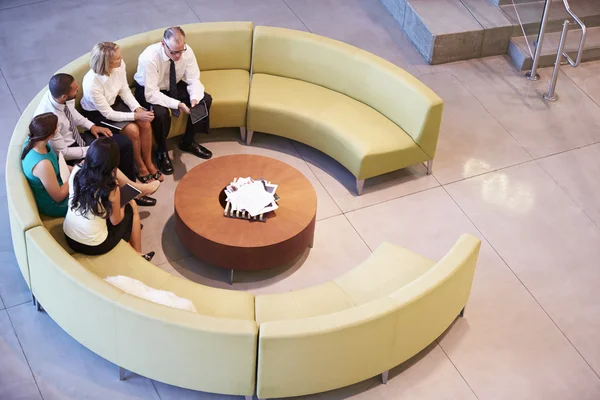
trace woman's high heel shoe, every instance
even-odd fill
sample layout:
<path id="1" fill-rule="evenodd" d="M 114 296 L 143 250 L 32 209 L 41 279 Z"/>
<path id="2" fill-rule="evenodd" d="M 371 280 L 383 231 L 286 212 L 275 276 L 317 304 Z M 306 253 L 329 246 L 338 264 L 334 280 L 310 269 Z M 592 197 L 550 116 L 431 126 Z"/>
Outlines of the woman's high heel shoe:
<path id="1" fill-rule="evenodd" d="M 146 193 L 144 193 L 144 195 L 149 196 L 153 194 L 157 191 L 160 186 L 160 181 L 156 180 L 154 181 L 152 181 L 146 184 L 147 185 L 150 187 L 150 191 Z"/>
<path id="2" fill-rule="evenodd" d="M 136 173 L 136 177 L 138 181 L 144 184 L 149 183 L 155 177 L 151 174 L 144 175 L 140 175 Z"/>
<path id="3" fill-rule="evenodd" d="M 154 256 L 156 252 L 152 251 L 141 255 L 146 261 L 150 262 Z"/>

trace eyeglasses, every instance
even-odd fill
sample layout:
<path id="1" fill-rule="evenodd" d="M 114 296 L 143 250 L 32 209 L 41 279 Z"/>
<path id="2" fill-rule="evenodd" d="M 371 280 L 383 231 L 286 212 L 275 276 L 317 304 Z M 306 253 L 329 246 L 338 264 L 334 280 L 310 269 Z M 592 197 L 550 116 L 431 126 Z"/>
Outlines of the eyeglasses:
<path id="1" fill-rule="evenodd" d="M 163 43 L 168 50 L 171 55 L 180 55 L 187 50 L 187 45 L 185 45 L 183 50 L 176 51 L 172 51 L 163 39 Z"/>

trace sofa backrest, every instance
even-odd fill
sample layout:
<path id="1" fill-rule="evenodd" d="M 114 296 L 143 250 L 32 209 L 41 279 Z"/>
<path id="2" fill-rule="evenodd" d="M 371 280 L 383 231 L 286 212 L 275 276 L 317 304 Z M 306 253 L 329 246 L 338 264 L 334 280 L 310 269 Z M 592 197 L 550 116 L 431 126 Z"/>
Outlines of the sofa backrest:
<path id="1" fill-rule="evenodd" d="M 181 25 L 186 34 L 186 42 L 194 51 L 201 71 L 229 69 L 237 69 L 250 71 L 253 26 L 252 22 L 217 22 L 213 23 L 205 23 Z M 127 67 L 128 82 L 132 85 L 134 75 L 137 69 L 138 57 L 147 46 L 159 42 L 163 35 L 165 27 L 135 35 L 116 41 L 121 50 L 121 55 Z M 89 70 L 89 52 L 63 67 L 57 72 L 64 72 L 73 75 L 80 85 L 84 76 Z M 82 94 L 81 89 L 76 101 L 78 105 Z"/>
<path id="2" fill-rule="evenodd" d="M 5 169 L 7 198 L 12 240 L 16 259 L 26 282 L 30 287 L 30 277 L 25 236 L 25 231 L 34 227 L 43 225 L 30 187 L 26 178 L 22 171 L 21 160 L 22 146 L 28 134 L 28 127 L 40 99 L 45 94 L 45 88 L 34 98 L 23 112 L 14 129 L 7 152 L 7 156 Z"/>
<path id="3" fill-rule="evenodd" d="M 435 154 L 443 104 L 442 100 L 430 89 L 410 74 L 393 64 L 368 52 L 342 42 L 305 32 L 273 27 L 257 26 L 254 33 L 252 72 L 268 74 L 296 79 L 319 85 L 344 94 L 368 105 L 387 117 L 410 135 L 426 154 L 433 158 Z"/>
<path id="4" fill-rule="evenodd" d="M 399 308 L 397 332 L 402 333 L 402 340 L 396 341 L 391 353 L 394 358 L 403 361 L 413 356 L 430 344 L 446 330 L 464 307 L 469 297 L 481 243 L 480 239 L 464 233 L 445 256 L 425 273 L 411 283 L 392 293 L 388 297 L 395 301 Z"/>

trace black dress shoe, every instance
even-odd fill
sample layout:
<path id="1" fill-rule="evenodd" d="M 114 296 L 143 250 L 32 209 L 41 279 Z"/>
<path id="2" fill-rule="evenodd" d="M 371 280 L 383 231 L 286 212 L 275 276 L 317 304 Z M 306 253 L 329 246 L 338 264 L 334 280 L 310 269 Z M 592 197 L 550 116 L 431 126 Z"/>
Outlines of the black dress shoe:
<path id="1" fill-rule="evenodd" d="M 156 205 L 157 201 L 156 199 L 148 196 L 143 196 L 136 198 L 135 201 L 138 206 L 144 206 L 148 207 Z"/>
<path id="2" fill-rule="evenodd" d="M 183 151 L 189 152 L 195 155 L 200 158 L 206 159 L 210 159 L 212 156 L 212 152 L 201 145 L 194 141 L 193 140 L 190 144 L 186 144 L 181 140 L 178 147 Z"/>
<path id="3" fill-rule="evenodd" d="M 173 174 L 173 167 L 170 159 L 167 152 L 162 152 L 164 153 L 158 153 L 157 155 L 157 159 L 158 167 L 162 172 L 165 175 L 169 175 Z"/>

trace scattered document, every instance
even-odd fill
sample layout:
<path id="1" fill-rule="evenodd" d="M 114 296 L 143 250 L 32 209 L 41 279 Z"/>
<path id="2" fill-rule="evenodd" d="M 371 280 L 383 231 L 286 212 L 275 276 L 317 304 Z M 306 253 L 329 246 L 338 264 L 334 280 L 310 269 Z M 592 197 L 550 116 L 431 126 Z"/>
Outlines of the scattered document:
<path id="1" fill-rule="evenodd" d="M 278 208 L 277 201 L 279 197 L 275 193 L 277 186 L 262 180 L 254 180 L 249 177 L 244 178 L 235 178 L 225 190 L 226 199 L 231 205 L 231 211 L 246 211 L 253 217 L 274 210 Z"/>

